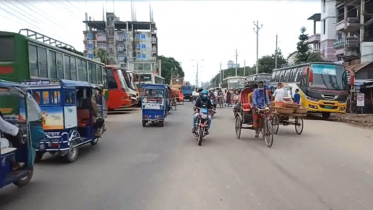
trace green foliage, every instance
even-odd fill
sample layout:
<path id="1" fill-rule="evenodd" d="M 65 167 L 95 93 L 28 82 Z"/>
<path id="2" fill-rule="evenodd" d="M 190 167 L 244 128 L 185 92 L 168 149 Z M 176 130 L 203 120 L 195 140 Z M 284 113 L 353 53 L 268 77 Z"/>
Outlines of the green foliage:
<path id="1" fill-rule="evenodd" d="M 177 61 L 172 57 L 158 56 L 158 60 L 159 58 L 161 61 L 161 76 L 165 78 L 165 82 L 166 84 L 170 84 L 171 76 L 171 72 L 172 74 L 172 78 L 175 78 L 184 77 L 185 75 L 180 63 Z"/>
<path id="2" fill-rule="evenodd" d="M 109 64 L 109 54 L 106 50 L 102 49 L 99 49 L 96 53 L 96 57 L 101 59 L 100 60 L 100 61 L 105 64 L 107 64 L 105 65 Z"/>
<path id="3" fill-rule="evenodd" d="M 301 28 L 301 33 L 299 36 L 299 41 L 297 44 L 297 50 L 298 52 L 295 59 L 295 62 L 298 64 L 307 62 L 309 54 L 310 46 L 309 48 L 308 41 L 308 34 L 305 34 L 306 30 L 306 28 L 304 27 Z"/>
<path id="4" fill-rule="evenodd" d="M 307 59 L 307 62 L 324 62 L 325 60 L 321 57 L 320 53 L 317 53 L 313 52 L 311 53 L 310 53 Z"/>

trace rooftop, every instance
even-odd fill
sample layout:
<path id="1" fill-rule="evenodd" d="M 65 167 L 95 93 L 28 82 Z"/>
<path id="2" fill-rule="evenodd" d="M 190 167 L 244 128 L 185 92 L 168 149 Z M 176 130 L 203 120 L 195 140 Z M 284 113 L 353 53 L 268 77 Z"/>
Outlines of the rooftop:
<path id="1" fill-rule="evenodd" d="M 317 13 L 313 15 L 306 20 L 309 20 L 320 21 L 321 19 L 321 14 L 319 13 Z"/>
<path id="2" fill-rule="evenodd" d="M 115 21 L 115 27 L 116 29 L 134 30 L 150 30 L 150 27 L 151 25 L 154 30 L 157 30 L 155 23 L 147 22 L 129 21 Z M 106 22 L 104 21 L 83 21 L 83 23 L 87 23 L 89 27 L 99 30 L 105 30 L 106 24 Z M 128 24 L 128 29 L 127 28 L 127 22 Z"/>

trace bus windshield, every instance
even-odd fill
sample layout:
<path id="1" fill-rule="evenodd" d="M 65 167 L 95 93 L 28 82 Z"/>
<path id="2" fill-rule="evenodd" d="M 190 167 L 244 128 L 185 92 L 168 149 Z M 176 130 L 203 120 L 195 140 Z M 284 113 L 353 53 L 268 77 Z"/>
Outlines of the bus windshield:
<path id="1" fill-rule="evenodd" d="M 128 87 L 125 81 L 123 74 L 121 70 L 117 70 L 118 75 L 121 85 L 124 89 L 127 89 Z"/>
<path id="2" fill-rule="evenodd" d="M 309 87 L 337 90 L 346 90 L 347 88 L 347 75 L 345 70 L 343 66 L 328 64 L 312 64 L 313 76 L 313 83 L 309 85 L 311 86 Z"/>

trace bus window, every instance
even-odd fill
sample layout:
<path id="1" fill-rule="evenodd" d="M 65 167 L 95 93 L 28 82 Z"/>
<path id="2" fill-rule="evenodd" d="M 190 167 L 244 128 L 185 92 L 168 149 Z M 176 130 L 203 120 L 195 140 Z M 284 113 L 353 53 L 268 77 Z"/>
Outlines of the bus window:
<path id="1" fill-rule="evenodd" d="M 92 66 L 91 67 L 92 73 L 91 71 L 92 77 L 91 75 L 92 79 L 92 83 L 97 84 L 98 84 L 97 79 L 97 72 L 96 65 L 93 63 L 91 63 Z"/>
<path id="2" fill-rule="evenodd" d="M 108 85 L 109 89 L 118 89 L 118 87 L 115 79 L 113 74 L 113 70 L 112 69 L 108 69 L 107 72 L 107 77 Z"/>
<path id="3" fill-rule="evenodd" d="M 29 45 L 29 59 L 30 71 L 30 75 L 38 77 L 39 76 L 38 67 L 38 62 L 37 51 L 37 47 L 32 45 Z"/>
<path id="4" fill-rule="evenodd" d="M 285 70 L 283 81 L 286 82 L 288 82 L 291 71 L 291 69 L 287 69 L 289 70 Z"/>
<path id="5" fill-rule="evenodd" d="M 88 81 L 87 72 L 87 66 L 86 61 L 84 61 L 80 59 L 78 59 L 78 76 L 79 80 L 84 81 Z"/>
<path id="6" fill-rule="evenodd" d="M 70 79 L 73 80 L 77 80 L 77 72 L 76 67 L 77 67 L 76 63 L 76 59 L 72 57 L 70 57 Z"/>
<path id="7" fill-rule="evenodd" d="M 304 67 L 299 67 L 297 70 L 295 77 L 295 81 L 298 82 L 302 81 L 301 80 L 301 77 Z"/>
<path id="8" fill-rule="evenodd" d="M 100 71 L 102 76 L 102 83 L 104 87 L 104 88 L 108 88 L 108 78 L 107 73 L 108 75 L 108 70 L 107 70 L 103 67 L 99 68 L 102 70 Z"/>
<path id="9" fill-rule="evenodd" d="M 42 103 L 45 104 L 50 104 L 49 92 L 47 91 L 43 91 L 42 95 L 43 97 Z"/>
<path id="10" fill-rule="evenodd" d="M 289 78 L 289 82 L 295 82 L 295 77 L 297 70 L 297 68 L 295 68 L 291 69 L 291 70 Z"/>
<path id="11" fill-rule="evenodd" d="M 69 80 L 71 79 L 70 74 L 70 57 L 66 55 L 64 57 L 64 64 L 65 62 L 64 69 L 65 67 L 64 72 L 65 72 L 64 76 L 64 79 L 69 79 Z"/>
<path id="12" fill-rule="evenodd" d="M 92 78 L 93 72 L 93 66 L 94 68 L 93 63 L 89 62 L 88 62 L 88 72 L 87 70 L 88 78 L 88 82 L 96 84 L 93 82 L 93 76 Z"/>
<path id="13" fill-rule="evenodd" d="M 40 93 L 38 92 L 33 92 L 33 97 L 34 99 L 37 103 L 38 104 L 40 105 L 40 100 L 41 102 L 40 97 Z"/>
<path id="14" fill-rule="evenodd" d="M 98 84 L 102 84 L 103 73 L 100 66 L 98 65 L 96 65 L 97 82 Z"/>
<path id="15" fill-rule="evenodd" d="M 63 79 L 64 77 L 63 57 L 61 53 L 56 53 L 56 59 L 57 75 L 57 79 Z"/>
<path id="16" fill-rule="evenodd" d="M 49 57 L 49 77 L 53 79 L 56 79 L 57 77 L 56 59 L 56 52 L 51 51 L 50 50 L 48 55 Z"/>
<path id="17" fill-rule="evenodd" d="M 52 98 L 52 104 L 59 104 L 60 102 L 60 92 L 58 91 L 53 91 Z"/>
<path id="18" fill-rule="evenodd" d="M 0 61 L 14 61 L 15 57 L 15 44 L 14 37 L 8 36 L 10 37 L 1 37 L 0 42 L 1 49 L 0 50 Z"/>
<path id="19" fill-rule="evenodd" d="M 41 77 L 48 78 L 48 74 L 47 59 L 47 50 L 44 48 L 42 48 L 38 47 L 38 58 L 39 76 Z"/>

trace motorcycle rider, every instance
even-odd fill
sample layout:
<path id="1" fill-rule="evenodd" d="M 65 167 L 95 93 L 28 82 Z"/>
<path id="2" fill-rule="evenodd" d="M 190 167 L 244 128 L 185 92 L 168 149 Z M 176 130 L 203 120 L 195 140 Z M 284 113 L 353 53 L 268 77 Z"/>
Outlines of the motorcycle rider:
<path id="1" fill-rule="evenodd" d="M 199 113 L 199 109 L 204 108 L 208 108 L 206 109 L 210 110 L 212 109 L 212 105 L 210 100 L 208 96 L 208 92 L 207 90 L 203 90 L 201 94 L 201 97 L 197 98 L 194 108 L 195 112 L 193 118 L 193 126 L 192 133 L 194 133 L 196 128 L 195 125 L 196 124 Z M 209 130 L 211 123 L 211 117 L 212 116 L 208 115 L 208 119 L 206 131 L 206 135 L 210 134 L 209 133 L 208 129 Z"/>

